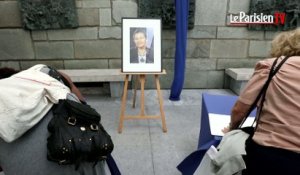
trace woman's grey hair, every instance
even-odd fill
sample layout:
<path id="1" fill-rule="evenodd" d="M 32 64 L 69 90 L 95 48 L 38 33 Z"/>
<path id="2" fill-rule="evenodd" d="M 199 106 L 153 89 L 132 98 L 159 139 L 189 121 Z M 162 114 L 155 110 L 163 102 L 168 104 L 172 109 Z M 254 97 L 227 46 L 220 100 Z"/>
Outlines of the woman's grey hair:
<path id="1" fill-rule="evenodd" d="M 272 46 L 270 54 L 272 57 L 289 56 L 300 56 L 300 28 L 297 28 L 297 29 L 289 31 L 278 33 L 280 34 L 276 35 L 272 42 Z"/>

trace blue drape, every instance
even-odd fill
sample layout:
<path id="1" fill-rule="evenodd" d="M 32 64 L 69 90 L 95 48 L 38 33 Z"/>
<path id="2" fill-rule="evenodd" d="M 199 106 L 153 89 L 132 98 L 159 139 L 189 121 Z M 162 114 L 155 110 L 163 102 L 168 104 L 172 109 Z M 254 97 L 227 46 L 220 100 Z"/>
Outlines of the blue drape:
<path id="1" fill-rule="evenodd" d="M 176 101 L 180 100 L 180 96 L 183 86 L 184 82 L 185 68 L 186 48 L 187 36 L 188 22 L 189 0 L 175 0 L 176 12 L 176 47 L 175 58 L 174 73 L 174 77 L 171 89 L 171 93 L 169 99 L 175 101 Z"/>

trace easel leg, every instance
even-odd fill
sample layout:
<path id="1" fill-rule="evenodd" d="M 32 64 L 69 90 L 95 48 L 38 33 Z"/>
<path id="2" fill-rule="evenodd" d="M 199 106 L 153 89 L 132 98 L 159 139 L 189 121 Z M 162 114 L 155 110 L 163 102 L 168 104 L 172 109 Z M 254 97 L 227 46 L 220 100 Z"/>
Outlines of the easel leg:
<path id="1" fill-rule="evenodd" d="M 156 83 L 157 93 L 159 101 L 160 109 L 162 124 L 162 126 L 163 132 L 167 132 L 167 129 L 166 124 L 164 111 L 163 106 L 163 100 L 161 94 L 160 88 L 159 75 L 155 75 L 155 79 Z"/>
<path id="2" fill-rule="evenodd" d="M 138 76 L 137 75 L 133 76 L 135 77 L 135 83 L 134 88 L 133 101 L 132 107 L 135 108 L 136 99 L 136 95 L 138 84 Z"/>
<path id="3" fill-rule="evenodd" d="M 143 116 L 145 115 L 144 106 L 144 93 L 145 79 L 145 75 L 140 75 L 141 90 L 141 108 L 140 115 Z"/>
<path id="4" fill-rule="evenodd" d="M 121 133 L 122 131 L 124 119 L 126 106 L 127 95 L 128 83 L 129 75 L 127 74 L 125 78 L 124 88 L 123 91 L 123 95 L 122 99 L 121 108 L 120 118 L 118 132 Z"/>

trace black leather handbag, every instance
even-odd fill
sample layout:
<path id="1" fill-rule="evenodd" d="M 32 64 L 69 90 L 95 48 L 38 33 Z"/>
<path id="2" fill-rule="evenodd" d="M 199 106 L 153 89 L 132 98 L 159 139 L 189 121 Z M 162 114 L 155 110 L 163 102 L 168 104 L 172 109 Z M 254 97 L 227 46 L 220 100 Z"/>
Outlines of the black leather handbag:
<path id="1" fill-rule="evenodd" d="M 69 100 L 60 100 L 58 104 L 54 105 L 53 110 L 53 117 L 50 121 L 48 125 L 48 131 L 51 133 L 47 140 L 47 149 L 48 151 L 47 156 L 48 160 L 56 162 L 60 164 L 75 164 L 77 168 L 81 161 L 96 162 L 100 160 L 104 160 L 112 151 L 114 147 L 113 143 L 110 136 L 103 127 L 100 122 L 101 117 L 99 113 L 88 105 L 86 105 Z"/>

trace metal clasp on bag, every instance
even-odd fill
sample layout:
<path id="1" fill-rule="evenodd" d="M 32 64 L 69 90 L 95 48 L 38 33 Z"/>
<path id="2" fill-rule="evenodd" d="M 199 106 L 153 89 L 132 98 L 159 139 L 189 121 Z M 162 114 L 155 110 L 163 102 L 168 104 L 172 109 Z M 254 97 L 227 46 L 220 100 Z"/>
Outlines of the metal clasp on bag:
<path id="1" fill-rule="evenodd" d="M 100 130 L 99 129 L 99 128 L 97 124 L 91 124 L 90 127 L 91 130 L 94 131 Z"/>
<path id="2" fill-rule="evenodd" d="M 64 160 L 60 160 L 59 163 L 59 165 L 62 165 L 68 161 Z"/>
<path id="3" fill-rule="evenodd" d="M 107 156 L 100 156 L 100 160 L 106 160 L 107 158 Z"/>
<path id="4" fill-rule="evenodd" d="M 68 120 L 68 124 L 73 125 L 73 127 L 76 123 L 76 118 L 74 117 L 69 117 Z"/>

